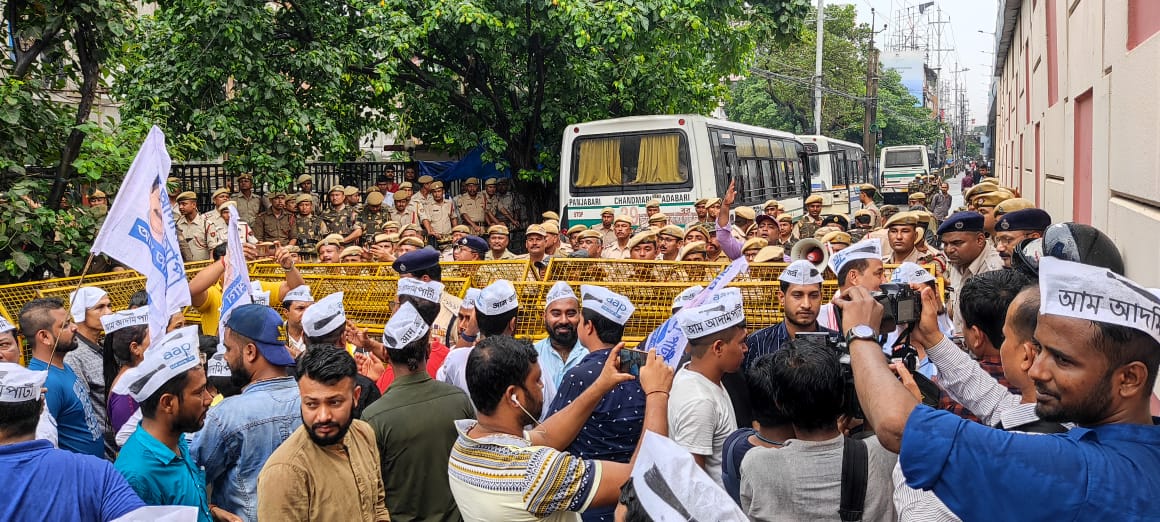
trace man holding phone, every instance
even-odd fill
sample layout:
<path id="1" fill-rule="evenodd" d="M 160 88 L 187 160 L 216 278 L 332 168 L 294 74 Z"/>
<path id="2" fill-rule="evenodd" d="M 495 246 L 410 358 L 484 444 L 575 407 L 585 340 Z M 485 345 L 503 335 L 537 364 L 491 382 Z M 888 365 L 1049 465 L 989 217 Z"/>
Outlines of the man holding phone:
<path id="1" fill-rule="evenodd" d="M 621 342 L 624 326 L 635 310 L 635 306 L 626 297 L 599 286 L 582 285 L 581 292 L 583 306 L 578 331 L 580 343 L 590 351 L 576 366 L 565 374 L 548 414 L 553 415 L 569 406 L 594 384 L 613 348 Z M 582 458 L 628 463 L 642 434 L 645 409 L 645 395 L 638 379 L 621 382 L 604 395 L 580 430 L 579 434 L 566 449 L 568 453 Z M 632 350 L 620 349 L 620 371 L 638 376 L 640 367 L 647 358 L 636 358 Z M 581 514 L 584 521 L 613 521 L 613 506 L 591 508 Z M 630 367 L 635 363 L 636 374 Z"/>

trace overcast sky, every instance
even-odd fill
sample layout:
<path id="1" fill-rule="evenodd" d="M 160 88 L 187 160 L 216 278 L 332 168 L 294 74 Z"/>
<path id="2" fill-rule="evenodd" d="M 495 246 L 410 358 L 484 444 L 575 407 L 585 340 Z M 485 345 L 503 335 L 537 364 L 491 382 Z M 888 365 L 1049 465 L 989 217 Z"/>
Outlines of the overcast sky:
<path id="1" fill-rule="evenodd" d="M 970 70 L 960 74 L 959 81 L 967 90 L 970 117 L 975 119 L 975 125 L 985 125 L 988 107 L 992 65 L 994 60 L 994 35 L 998 4 L 997 0 L 935 0 L 936 7 L 942 11 L 942 20 L 950 22 L 943 25 L 943 48 L 954 50 L 944 54 L 942 69 L 944 78 L 952 78 L 956 62 L 959 68 Z M 875 29 L 881 32 L 883 23 L 889 24 L 886 30 L 875 38 L 878 49 L 885 49 L 889 38 L 896 29 L 898 12 L 930 0 L 827 0 L 827 4 L 854 4 L 857 9 L 859 22 L 871 23 L 871 7 L 876 11 Z M 932 56 L 930 67 L 937 67 Z M 926 12 L 929 16 L 934 8 L 928 8 Z"/>

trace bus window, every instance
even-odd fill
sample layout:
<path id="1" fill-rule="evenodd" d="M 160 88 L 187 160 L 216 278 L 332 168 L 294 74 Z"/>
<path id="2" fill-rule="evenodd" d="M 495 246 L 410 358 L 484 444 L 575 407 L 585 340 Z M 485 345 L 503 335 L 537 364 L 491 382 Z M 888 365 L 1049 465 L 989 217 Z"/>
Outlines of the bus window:
<path id="1" fill-rule="evenodd" d="M 770 199 L 766 196 L 776 193 L 776 188 L 777 178 L 772 165 L 773 162 L 767 159 L 761 160 L 762 180 L 762 190 L 759 199 Z"/>
<path id="2" fill-rule="evenodd" d="M 746 175 L 745 190 L 739 192 L 742 202 L 748 202 L 753 200 L 759 196 L 762 188 L 761 175 L 757 160 L 751 158 L 744 160 Z"/>
<path id="3" fill-rule="evenodd" d="M 885 168 L 892 168 L 921 166 L 924 164 L 923 151 L 919 149 L 912 149 L 908 150 L 892 150 L 887 152 L 885 156 Z"/>
<path id="4" fill-rule="evenodd" d="M 753 139 L 749 136 L 738 134 L 735 136 L 737 153 L 740 158 L 749 158 L 754 157 L 754 148 Z"/>
<path id="5" fill-rule="evenodd" d="M 596 136 L 580 138 L 575 141 L 573 155 L 576 159 L 574 170 L 577 174 L 573 182 L 575 188 L 610 188 L 625 185 L 653 185 L 686 183 L 690 177 L 688 146 L 684 133 L 674 132 L 610 136 Z"/>
<path id="6" fill-rule="evenodd" d="M 770 140 L 762 137 L 754 137 L 754 156 L 761 158 L 767 158 L 771 157 Z"/>

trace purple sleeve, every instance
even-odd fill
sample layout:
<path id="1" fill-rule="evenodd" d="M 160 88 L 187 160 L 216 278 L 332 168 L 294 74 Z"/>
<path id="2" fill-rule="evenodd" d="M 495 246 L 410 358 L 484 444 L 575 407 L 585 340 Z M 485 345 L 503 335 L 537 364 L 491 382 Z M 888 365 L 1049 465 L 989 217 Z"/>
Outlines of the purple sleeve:
<path id="1" fill-rule="evenodd" d="M 134 411 L 138 408 L 138 404 L 128 395 L 123 395 L 115 393 L 111 393 L 108 402 L 108 413 L 111 426 L 113 431 L 119 431 L 124 424 L 132 415 Z"/>
<path id="2" fill-rule="evenodd" d="M 730 230 L 725 228 L 720 227 L 720 225 L 715 223 L 716 229 L 716 237 L 720 245 L 721 251 L 727 255 L 730 260 L 735 260 L 742 256 L 741 248 L 743 243 L 734 238 Z"/>

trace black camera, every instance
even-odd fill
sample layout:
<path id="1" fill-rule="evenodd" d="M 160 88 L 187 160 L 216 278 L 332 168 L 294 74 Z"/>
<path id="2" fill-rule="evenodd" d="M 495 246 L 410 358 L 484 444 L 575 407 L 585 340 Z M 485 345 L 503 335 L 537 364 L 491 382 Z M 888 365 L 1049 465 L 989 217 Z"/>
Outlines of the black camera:
<path id="1" fill-rule="evenodd" d="M 883 319 L 878 331 L 887 332 L 894 330 L 897 325 L 902 324 L 912 325 L 919 321 L 921 314 L 921 294 L 906 285 L 894 283 L 883 283 L 879 292 L 871 294 L 884 307 Z"/>

